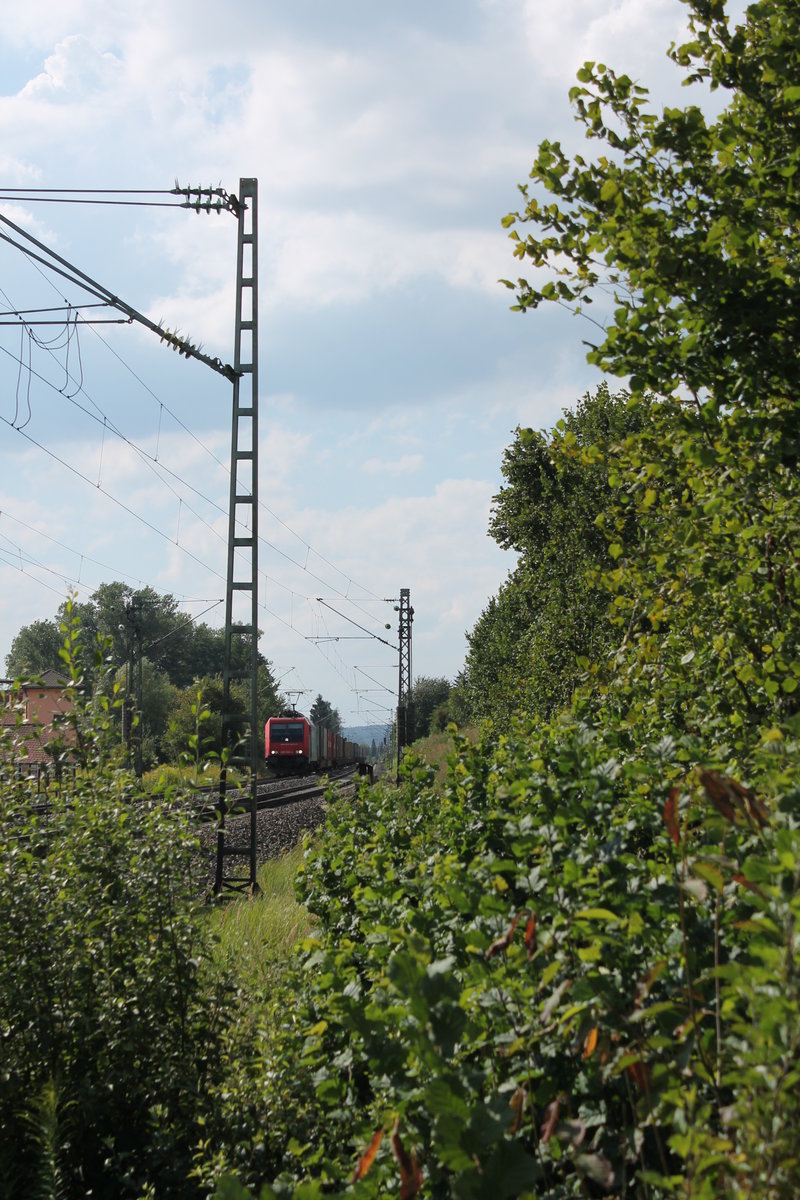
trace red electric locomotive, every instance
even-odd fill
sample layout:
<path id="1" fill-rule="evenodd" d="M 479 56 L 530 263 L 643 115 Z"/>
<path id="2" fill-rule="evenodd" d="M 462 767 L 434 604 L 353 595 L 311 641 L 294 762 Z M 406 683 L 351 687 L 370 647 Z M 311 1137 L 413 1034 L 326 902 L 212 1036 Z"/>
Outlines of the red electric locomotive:
<path id="1" fill-rule="evenodd" d="M 279 716 L 268 719 L 265 728 L 265 758 L 267 767 L 275 775 L 299 774 L 311 771 L 322 770 L 364 760 L 366 748 L 350 742 L 321 725 L 310 723 L 304 715 L 292 710 L 286 710 Z"/>
<path id="2" fill-rule="evenodd" d="M 307 719 L 300 713 L 293 712 L 270 718 L 266 723 L 265 732 L 265 755 L 267 766 L 277 774 L 303 773 L 310 769 L 310 733 L 311 727 Z"/>

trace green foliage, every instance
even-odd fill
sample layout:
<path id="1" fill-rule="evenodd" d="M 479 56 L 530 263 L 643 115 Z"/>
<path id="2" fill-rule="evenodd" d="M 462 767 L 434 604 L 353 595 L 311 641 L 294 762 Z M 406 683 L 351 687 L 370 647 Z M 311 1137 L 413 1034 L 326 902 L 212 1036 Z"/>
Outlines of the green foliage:
<path id="1" fill-rule="evenodd" d="M 72 680 L 69 698 L 74 706 L 62 730 L 62 761 L 79 756 L 80 768 L 48 792 L 49 807 L 42 812 L 30 787 L 0 755 L 0 1035 L 4 1049 L 0 1069 L 0 1190 L 4 1195 L 141 1196 L 146 1186 L 158 1184 L 160 1195 L 193 1195 L 184 1185 L 202 1121 L 205 1089 L 214 1076 L 215 1049 L 223 1009 L 208 970 L 208 941 L 196 909 L 195 840 L 174 805 L 153 804 L 134 790 L 130 776 L 115 769 L 107 755 L 114 703 L 104 699 L 93 708 L 83 697 L 75 667 L 89 654 L 67 609 L 68 635 L 62 661 Z"/>
<path id="2" fill-rule="evenodd" d="M 434 710 L 447 702 L 451 689 L 451 682 L 444 677 L 435 677 L 417 676 L 413 683 L 411 691 L 411 700 L 414 707 L 414 735 L 416 739 L 426 737 L 431 731 L 431 726 Z"/>
<path id="3" fill-rule="evenodd" d="M 221 676 L 204 676 L 178 695 L 168 728 L 162 739 L 165 756 L 174 762 L 187 753 L 194 755 L 198 748 L 201 757 L 222 754 L 222 717 L 224 697 L 224 684 Z M 258 668 L 257 711 L 258 740 L 263 739 L 263 730 L 268 718 L 277 714 L 282 707 L 269 664 L 263 664 Z M 249 683 L 236 680 L 231 683 L 230 695 L 231 707 L 234 714 L 247 712 L 250 704 Z M 192 739 L 198 737 L 198 715 L 202 711 L 204 715 L 199 744 L 193 745 Z"/>
<path id="4" fill-rule="evenodd" d="M 800 57 L 800 14 L 784 0 L 752 4 L 742 27 L 730 28 L 722 4 L 690 3 L 693 41 L 671 52 L 693 81 L 728 90 L 732 99 L 716 119 L 708 122 L 697 107 L 646 112 L 646 91 L 602 66 L 587 63 L 571 96 L 588 138 L 605 143 L 609 155 L 568 161 L 558 145 L 542 143 L 531 176 L 549 198 L 545 205 L 523 187 L 527 207 L 504 223 L 528 222 L 538 230 L 523 241 L 514 229 L 515 255 L 555 269 L 557 282 L 535 287 L 519 281 L 521 308 L 556 299 L 580 307 L 610 281 L 617 305 L 589 359 L 669 398 L 651 406 L 646 425 L 626 439 L 607 476 L 615 495 L 601 522 L 615 566 L 603 575 L 617 632 L 616 667 L 607 683 L 607 720 L 675 732 L 702 730 L 722 754 L 747 755 L 765 722 L 790 720 L 796 715 L 800 657 L 798 614 L 797 400 L 798 290 L 797 105 L 791 85 Z"/>
<path id="5" fill-rule="evenodd" d="M 797 431 L 797 118 L 798 14 L 786 0 L 751 4 L 744 28 L 729 30 L 720 0 L 690 0 L 694 41 L 672 52 L 675 61 L 733 94 L 727 109 L 710 124 L 695 108 L 647 114 L 643 90 L 601 66 L 587 65 L 572 96 L 590 138 L 605 141 L 610 157 L 569 162 L 557 145 L 541 146 L 533 177 L 556 202 L 528 199 L 524 217 L 543 231 L 516 246 L 538 266 L 556 259 L 556 283 L 519 287 L 522 307 L 553 299 L 584 305 L 607 274 L 618 291 L 617 308 L 591 358 L 631 378 L 632 402 L 599 391 L 546 437 L 519 430 L 493 517 L 493 535 L 521 553 L 520 567 L 482 619 L 484 638 L 457 689 L 496 705 L 477 745 L 456 736 L 443 788 L 429 766 L 408 752 L 399 788 L 362 785 L 353 802 L 329 797 L 327 826 L 306 854 L 297 894 L 315 921 L 296 961 L 278 971 L 247 965 L 224 1032 L 216 1025 L 215 990 L 201 968 L 206 946 L 183 902 L 189 847 L 160 810 L 131 802 L 128 782 L 105 766 L 109 700 L 92 719 L 81 699 L 60 753 L 81 763 L 75 788 L 44 824 L 11 774 L 4 781 L 0 902 L 0 1164 L 4 1185 L 77 1194 L 212 1193 L 224 1198 L 428 1196 L 470 1200 L 623 1196 L 644 1200 L 792 1200 L 800 1191 L 800 806 Z M 200 755 L 202 706 L 195 696 L 186 743 Z M 65 662 L 89 661 L 72 645 Z"/>
<path id="6" fill-rule="evenodd" d="M 5 663 L 10 674 L 20 679 L 58 665 L 65 628 L 71 619 L 79 619 L 86 651 L 75 665 L 86 693 L 111 684 L 112 677 L 102 661 L 95 662 L 94 648 L 99 637 L 104 647 L 104 659 L 118 670 L 117 681 L 129 687 L 135 701 L 135 680 L 129 680 L 130 668 L 141 647 L 143 674 L 141 729 L 143 762 L 146 769 L 167 757 L 176 762 L 188 749 L 188 740 L 194 729 L 192 710 L 199 687 L 205 690 L 213 728 L 207 730 L 211 748 L 220 753 L 224 630 L 193 622 L 178 610 L 178 602 L 171 595 L 160 595 L 150 588 L 135 590 L 122 583 L 102 584 L 86 604 L 70 600 L 61 605 L 56 621 L 38 621 L 19 630 Z M 269 663 L 260 657 L 258 671 L 258 721 L 261 728 L 283 705 Z M 235 631 L 231 638 L 233 671 L 249 671 L 249 651 L 244 637 Z M 232 687 L 233 711 L 245 711 L 251 703 L 244 684 L 238 681 Z M 168 719 L 174 712 L 173 730 L 167 729 Z M 122 733 L 120 721 L 116 737 Z"/>
<path id="7" fill-rule="evenodd" d="M 141 734 L 143 741 L 143 762 L 146 770 L 161 758 L 162 740 L 175 707 L 179 691 L 171 684 L 165 672 L 156 667 L 145 657 L 142 661 L 142 681 Z M 121 692 L 125 691 L 128 679 L 128 667 L 122 667 L 116 672 L 115 681 Z M 135 682 L 131 692 L 136 696 L 136 687 Z M 138 728 L 134 736 L 139 736 Z"/>
<path id="8" fill-rule="evenodd" d="M 556 273 L 550 284 L 519 282 L 519 308 L 551 300 L 582 308 L 610 282 L 616 304 L 589 359 L 630 380 L 633 400 L 620 407 L 621 428 L 587 427 L 583 443 L 567 418 L 548 440 L 522 431 L 507 457 L 493 533 L 522 554 L 519 570 L 488 609 L 466 672 L 471 696 L 492 696 L 497 723 L 475 748 L 457 740 L 443 796 L 433 791 L 429 769 L 407 754 L 400 789 L 363 791 L 355 807 L 332 805 L 325 837 L 309 854 L 300 894 L 320 923 L 294 985 L 294 1021 L 275 1017 L 261 1072 L 280 1086 L 261 1101 L 298 1114 L 294 1127 L 274 1123 L 268 1148 L 238 1164 L 244 1185 L 278 1195 L 513 1197 L 634 1196 L 788 1200 L 798 1194 L 800 798 L 797 782 L 800 677 L 797 483 L 798 87 L 800 11 L 786 0 L 752 3 L 742 28 L 730 29 L 720 0 L 689 0 L 693 41 L 672 51 L 675 61 L 731 97 L 713 122 L 694 107 L 647 113 L 644 88 L 588 63 L 572 96 L 586 133 L 607 152 L 592 163 L 544 142 L 531 175 L 540 190 L 506 225 L 525 220 L 538 230 L 524 241 L 513 229 L 517 256 Z M 236 1161 L 232 1153 L 216 1162 L 217 1177 Z"/>
<path id="9" fill-rule="evenodd" d="M 63 637 L 57 621 L 38 620 L 22 628 L 13 640 L 10 653 L 5 657 L 6 671 L 11 678 L 24 679 L 40 675 L 45 671 L 59 666 L 59 653 L 63 645 Z"/>
<path id="10" fill-rule="evenodd" d="M 302 860 L 302 848 L 298 848 L 279 859 L 269 861 L 261 866 L 258 873 L 259 891 L 255 896 L 243 898 L 225 907 L 213 910 L 211 917 L 217 936 L 216 959 L 223 964 L 224 972 L 241 980 L 242 989 L 251 997 L 265 996 L 270 987 L 276 984 L 296 943 L 310 931 L 310 914 L 295 900 L 294 879 Z"/>
<path id="11" fill-rule="evenodd" d="M 433 792 L 425 767 L 408 759 L 401 790 L 365 789 L 355 807 L 335 805 L 324 839 L 308 853 L 301 895 L 322 926 L 306 943 L 303 968 L 293 983 L 294 1015 L 265 1042 L 260 1077 L 281 1083 L 280 1109 L 292 1113 L 292 1122 L 270 1122 L 269 1168 L 262 1143 L 241 1176 L 254 1189 L 279 1170 L 287 1185 L 304 1177 L 325 1183 L 325 1194 L 382 1195 L 395 1189 L 402 1170 L 386 1139 L 361 1183 L 347 1184 L 376 1131 L 397 1126 L 408 1155 L 414 1152 L 427 1195 L 581 1197 L 594 1191 L 657 1198 L 686 1193 L 699 1197 L 794 1196 L 800 1176 L 794 1138 L 799 1102 L 800 982 L 795 971 L 800 903 L 800 797 L 791 767 L 799 748 L 777 736 L 764 742 L 753 768 L 758 795 L 709 768 L 692 767 L 698 746 L 666 739 L 626 753 L 619 742 L 574 721 L 552 726 L 519 725 L 509 737 L 457 744 L 443 797 Z M 266 1128 L 265 1109 L 251 1117 L 256 1128 Z M 260 1102 L 278 1106 L 270 1088 Z"/>
<path id="12" fill-rule="evenodd" d="M 577 156 L 571 162 L 557 143 L 542 142 L 531 175 L 537 195 L 522 187 L 526 209 L 505 218 L 506 227 L 525 220 L 540 231 L 524 238 L 512 230 L 517 258 L 551 269 L 556 278 L 540 286 L 519 280 L 518 306 L 524 309 L 549 300 L 584 309 L 601 288 L 613 288 L 615 311 L 589 358 L 618 376 L 633 372 L 632 387 L 669 393 L 681 387 L 696 395 L 712 390 L 717 403 L 759 409 L 793 403 L 796 375 L 798 258 L 800 229 L 796 174 L 800 160 L 800 119 L 794 85 L 800 66 L 800 12 L 789 0 L 764 0 L 750 6 L 743 25 L 731 29 L 723 3 L 688 0 L 693 39 L 670 54 L 687 73 L 687 82 L 702 80 L 729 93 L 731 100 L 715 120 L 707 120 L 698 106 L 664 109 L 660 116 L 646 110 L 647 90 L 602 65 L 586 63 L 570 96 L 588 138 L 604 145 L 595 162 Z M 796 458 L 797 446 L 792 438 L 781 442 L 780 451 Z"/>
<path id="13" fill-rule="evenodd" d="M 6 658 L 6 670 L 10 676 L 20 677 L 58 665 L 62 636 L 60 628 L 68 614 L 78 618 L 88 645 L 99 635 L 107 646 L 107 654 L 115 667 L 121 667 L 129 661 L 140 633 L 143 654 L 155 669 L 165 673 L 171 683 L 182 690 L 199 677 L 221 675 L 224 663 L 224 630 L 212 628 L 201 622 L 194 622 L 180 611 L 174 595 L 160 594 L 150 587 L 135 589 L 118 581 L 100 585 L 86 604 L 69 600 L 61 605 L 54 621 L 37 621 L 19 631 Z M 234 632 L 232 643 L 233 666 L 237 669 L 246 668 L 250 659 L 245 638 Z M 87 659 L 81 666 L 83 674 L 94 680 L 93 656 L 90 652 Z"/>
<path id="14" fill-rule="evenodd" d="M 502 547 L 515 549 L 521 555 L 516 567 L 469 634 L 464 687 L 474 717 L 490 717 L 505 728 L 515 712 L 526 711 L 546 716 L 568 703 L 578 682 L 586 677 L 589 664 L 607 659 L 618 643 L 619 633 L 608 615 L 609 587 L 601 572 L 611 565 L 606 527 L 619 505 L 607 479 L 620 442 L 647 425 L 649 403 L 633 403 L 625 392 L 612 396 L 604 383 L 592 394 L 585 394 L 573 413 L 568 411 L 548 435 L 518 428 L 514 444 L 506 450 L 502 468 L 505 484 L 496 497 L 489 531 Z M 633 507 L 614 526 L 616 540 L 622 545 L 636 544 L 636 523 Z"/>
<path id="15" fill-rule="evenodd" d="M 310 711 L 309 718 L 312 723 L 323 725 L 335 733 L 341 733 L 341 721 L 339 712 L 326 700 L 318 693 Z"/>
<path id="16" fill-rule="evenodd" d="M 199 761 L 192 761 L 191 754 L 187 754 L 186 760 L 179 765 L 163 764 L 152 768 L 142 775 L 142 789 L 149 794 L 170 794 L 178 790 L 184 791 L 197 786 L 213 786 L 218 783 L 221 767 L 219 762 L 209 758 L 200 757 Z M 242 776 L 234 768 L 227 766 L 227 784 L 231 787 L 239 787 L 242 783 Z"/>

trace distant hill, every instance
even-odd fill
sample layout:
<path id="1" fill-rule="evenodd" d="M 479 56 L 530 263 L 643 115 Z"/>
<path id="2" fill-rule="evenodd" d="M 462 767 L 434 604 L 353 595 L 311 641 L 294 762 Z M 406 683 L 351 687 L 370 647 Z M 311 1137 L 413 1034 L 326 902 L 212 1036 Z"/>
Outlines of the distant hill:
<path id="1" fill-rule="evenodd" d="M 358 744 L 364 744 L 370 748 L 373 738 L 378 746 L 383 742 L 385 727 L 372 726 L 351 727 L 343 728 L 343 734 L 346 739 Z"/>

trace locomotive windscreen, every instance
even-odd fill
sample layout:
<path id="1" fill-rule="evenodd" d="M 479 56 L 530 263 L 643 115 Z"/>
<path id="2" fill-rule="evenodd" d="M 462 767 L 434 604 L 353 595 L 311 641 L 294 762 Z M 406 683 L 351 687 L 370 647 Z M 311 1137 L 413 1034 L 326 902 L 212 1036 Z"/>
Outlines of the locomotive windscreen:
<path id="1" fill-rule="evenodd" d="M 304 734 L 304 725 L 302 722 L 286 721 L 282 720 L 278 721 L 271 721 L 271 739 L 292 742 L 302 742 Z"/>

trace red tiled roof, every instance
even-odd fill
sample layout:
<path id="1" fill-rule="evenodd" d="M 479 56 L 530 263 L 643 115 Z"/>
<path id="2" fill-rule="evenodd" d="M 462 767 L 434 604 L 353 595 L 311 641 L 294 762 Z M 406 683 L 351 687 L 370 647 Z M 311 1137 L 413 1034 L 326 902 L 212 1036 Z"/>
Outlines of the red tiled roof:
<path id="1" fill-rule="evenodd" d="M 25 722 L 19 725 L 14 731 L 11 737 L 11 744 L 13 748 L 13 758 L 14 762 L 45 763 L 52 760 L 45 747 L 51 735 L 52 731 L 37 724 Z"/>

